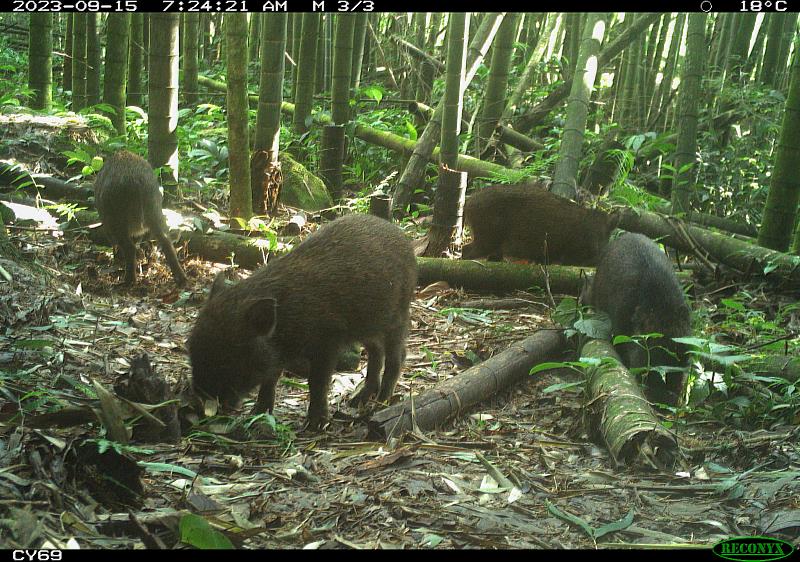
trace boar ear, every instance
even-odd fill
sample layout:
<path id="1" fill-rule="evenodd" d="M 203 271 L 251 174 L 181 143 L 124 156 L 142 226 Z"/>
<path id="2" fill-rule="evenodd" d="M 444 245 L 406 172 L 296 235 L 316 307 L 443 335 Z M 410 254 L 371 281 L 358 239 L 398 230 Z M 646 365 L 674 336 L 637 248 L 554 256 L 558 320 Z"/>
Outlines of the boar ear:
<path id="1" fill-rule="evenodd" d="M 214 298 L 220 294 L 226 287 L 226 279 L 225 272 L 219 272 L 215 278 L 210 291 L 209 300 Z"/>
<path id="2" fill-rule="evenodd" d="M 246 316 L 247 324 L 256 334 L 269 337 L 275 331 L 277 320 L 277 301 L 273 298 L 263 298 L 249 302 L 245 312 Z"/>

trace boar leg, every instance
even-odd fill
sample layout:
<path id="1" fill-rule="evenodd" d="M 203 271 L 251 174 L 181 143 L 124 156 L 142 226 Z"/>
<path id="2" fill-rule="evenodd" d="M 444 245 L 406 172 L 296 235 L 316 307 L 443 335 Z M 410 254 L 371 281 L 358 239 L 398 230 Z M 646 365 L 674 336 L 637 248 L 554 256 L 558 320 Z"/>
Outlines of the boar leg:
<path id="1" fill-rule="evenodd" d="M 337 350 L 318 350 L 318 355 L 311 362 L 311 369 L 309 375 L 309 394 L 310 394 L 307 424 L 310 430 L 317 431 L 324 429 L 328 419 L 328 393 L 331 380 L 338 356 Z"/>
<path id="2" fill-rule="evenodd" d="M 377 394 L 381 383 L 381 371 L 384 366 L 384 358 L 385 354 L 383 346 L 374 342 L 364 342 L 365 348 L 368 354 L 368 364 L 366 378 L 363 388 L 350 401 L 350 406 L 357 407 L 365 403 Z"/>
<path id="3" fill-rule="evenodd" d="M 386 334 L 386 351 L 385 368 L 378 400 L 382 402 L 388 401 L 391 397 L 394 391 L 397 382 L 399 378 L 402 365 L 405 358 L 406 351 L 405 347 L 406 329 L 405 325 L 401 329 L 393 333 Z"/>

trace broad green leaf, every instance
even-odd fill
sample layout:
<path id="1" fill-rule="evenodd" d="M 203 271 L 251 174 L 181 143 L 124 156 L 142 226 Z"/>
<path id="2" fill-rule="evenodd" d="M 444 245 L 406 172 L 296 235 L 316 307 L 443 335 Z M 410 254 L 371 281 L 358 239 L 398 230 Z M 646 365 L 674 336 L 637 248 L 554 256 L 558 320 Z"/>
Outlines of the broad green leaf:
<path id="1" fill-rule="evenodd" d="M 234 547 L 230 540 L 223 534 L 212 528 L 210 524 L 202 517 L 192 514 L 187 514 L 182 517 L 179 524 L 180 528 L 181 541 L 200 549 L 233 549 Z"/>

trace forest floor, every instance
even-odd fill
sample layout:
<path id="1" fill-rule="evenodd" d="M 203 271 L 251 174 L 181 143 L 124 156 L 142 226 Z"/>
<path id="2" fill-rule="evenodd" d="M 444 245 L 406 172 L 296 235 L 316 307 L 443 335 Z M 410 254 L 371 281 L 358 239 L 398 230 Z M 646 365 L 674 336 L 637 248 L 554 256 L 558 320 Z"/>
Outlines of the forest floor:
<path id="1" fill-rule="evenodd" d="M 346 404 L 365 371 L 364 356 L 358 370 L 336 374 L 330 395 L 332 422 L 322 434 L 303 430 L 307 403 L 305 381 L 284 378 L 278 386 L 275 417 L 289 429 L 261 438 L 231 417 L 185 432 L 179 443 L 120 447 L 114 465 L 133 480 L 127 502 L 107 489 L 113 470 L 86 450 L 106 450 L 94 380 L 109 390 L 127 373 L 132 359 L 146 351 L 156 372 L 180 390 L 192 372 L 184 346 L 218 266 L 194 258 L 182 259 L 191 283 L 184 293 L 177 292 L 162 257 L 147 261 L 138 286 L 128 289 L 115 286 L 121 269 L 113 264 L 110 251 L 85 241 L 12 230 L 24 258 L 0 261 L 8 275 L 0 284 L 0 498 L 0 547 L 35 547 L 44 544 L 90 548 L 173 547 L 180 543 L 180 519 L 186 512 L 201 515 L 237 545 L 249 548 L 574 548 L 667 546 L 678 548 L 705 547 L 735 535 L 767 535 L 789 539 L 800 535 L 800 449 L 797 431 L 786 427 L 745 433 L 682 410 L 665 420 L 676 433 L 685 459 L 675 471 L 616 466 L 604 448 L 588 440 L 583 423 L 584 396 L 579 385 L 553 390 L 553 385 L 581 381 L 580 373 L 566 369 L 540 373 L 432 431 L 385 442 L 368 440 L 364 418 Z M 393 400 L 409 397 L 499 352 L 538 329 L 551 328 L 549 299 L 540 294 L 515 295 L 529 302 L 512 310 L 460 310 L 461 303 L 481 296 L 441 287 L 420 293 L 413 303 L 408 355 Z M 30 416 L 70 406 L 90 415 L 83 423 L 48 425 L 47 418 Z M 514 485 L 498 485 L 497 472 Z"/>

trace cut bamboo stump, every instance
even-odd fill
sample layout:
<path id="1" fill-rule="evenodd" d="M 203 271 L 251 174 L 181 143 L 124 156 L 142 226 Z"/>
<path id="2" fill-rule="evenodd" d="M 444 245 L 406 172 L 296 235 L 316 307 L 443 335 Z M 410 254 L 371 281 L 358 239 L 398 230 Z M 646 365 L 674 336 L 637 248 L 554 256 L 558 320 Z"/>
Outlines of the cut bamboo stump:
<path id="1" fill-rule="evenodd" d="M 562 330 L 542 330 L 523 340 L 515 343 L 498 355 L 455 376 L 416 396 L 375 413 L 368 422 L 369 434 L 377 438 L 386 439 L 417 427 L 421 430 L 431 430 L 467 410 L 476 404 L 489 398 L 527 377 L 531 368 L 540 363 L 560 358 L 566 344 Z"/>
<path id="2" fill-rule="evenodd" d="M 391 222 L 392 220 L 391 207 L 392 203 L 392 199 L 389 195 L 378 193 L 380 194 L 374 194 L 370 196 L 369 207 L 369 214 L 383 218 Z"/>

